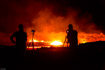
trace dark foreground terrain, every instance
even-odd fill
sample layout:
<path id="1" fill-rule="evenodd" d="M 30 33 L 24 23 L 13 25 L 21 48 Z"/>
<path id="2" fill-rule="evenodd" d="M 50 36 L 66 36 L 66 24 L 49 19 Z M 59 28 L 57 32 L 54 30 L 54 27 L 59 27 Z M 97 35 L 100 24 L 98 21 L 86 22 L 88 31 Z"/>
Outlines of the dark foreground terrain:
<path id="1" fill-rule="evenodd" d="M 99 41 L 101 42 L 88 43 L 79 45 L 77 48 L 66 48 L 68 47 L 64 48 L 63 47 L 61 48 L 44 48 L 38 49 L 34 51 L 30 50 L 27 50 L 24 57 L 20 57 L 16 52 L 15 46 L 0 46 L 0 68 L 6 68 L 6 70 L 52 70 L 50 69 L 55 70 L 62 70 L 60 69 L 65 70 L 105 70 L 105 42 Z"/>

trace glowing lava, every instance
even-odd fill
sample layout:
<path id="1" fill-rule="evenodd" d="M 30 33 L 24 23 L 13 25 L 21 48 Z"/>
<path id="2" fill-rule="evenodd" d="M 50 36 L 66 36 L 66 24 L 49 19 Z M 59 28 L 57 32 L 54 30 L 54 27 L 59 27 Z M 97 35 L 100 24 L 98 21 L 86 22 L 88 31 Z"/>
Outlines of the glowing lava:
<path id="1" fill-rule="evenodd" d="M 60 33 L 59 36 L 56 37 L 55 35 L 59 35 L 55 33 L 50 36 L 51 40 L 47 40 L 47 38 L 48 36 L 46 35 L 47 37 L 46 37 L 46 40 L 45 39 L 39 40 L 38 39 L 33 39 L 34 45 L 36 45 L 34 46 L 36 49 L 37 47 L 39 48 L 38 46 L 40 46 L 40 47 L 46 47 L 46 48 L 50 48 L 50 47 L 68 47 L 69 44 L 67 42 L 65 42 L 64 46 L 63 46 L 63 43 L 62 42 L 64 42 L 64 39 L 66 34 L 64 33 Z M 83 43 L 88 43 L 88 42 L 105 41 L 105 34 L 102 33 L 94 33 L 92 34 L 92 33 L 85 33 L 85 32 L 78 33 L 78 45 Z M 26 44 L 31 45 L 29 46 L 30 48 L 27 49 L 31 49 L 32 47 L 31 46 L 32 46 L 32 43 L 31 44 L 32 40 L 31 39 L 30 40 L 28 40 L 28 43 Z M 67 41 L 67 40 L 66 40 Z M 36 46 L 36 47 L 35 46 Z"/>
<path id="2" fill-rule="evenodd" d="M 63 43 L 59 41 L 55 41 L 50 44 L 56 46 L 63 45 Z"/>
<path id="3" fill-rule="evenodd" d="M 85 39 L 80 39 L 80 42 L 83 43 L 87 43 L 87 40 Z"/>
<path id="4" fill-rule="evenodd" d="M 105 34 L 101 33 L 92 33 L 94 34 L 90 33 L 88 33 L 82 32 L 78 34 L 78 40 L 79 44 L 82 43 L 92 42 L 101 41 L 105 41 Z"/>
<path id="5" fill-rule="evenodd" d="M 33 42 L 44 42 L 44 40 L 39 41 L 34 39 Z M 29 42 L 32 42 L 32 40 L 29 40 Z"/>

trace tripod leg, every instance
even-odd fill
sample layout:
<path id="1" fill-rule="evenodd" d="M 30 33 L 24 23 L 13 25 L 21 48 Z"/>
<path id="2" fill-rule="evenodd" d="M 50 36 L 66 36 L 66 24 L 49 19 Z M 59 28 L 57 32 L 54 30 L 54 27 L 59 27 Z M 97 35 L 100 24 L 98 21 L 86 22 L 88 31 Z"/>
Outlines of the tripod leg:
<path id="1" fill-rule="evenodd" d="M 65 38 L 65 42 L 64 40 L 63 47 L 64 47 L 66 40 L 66 36 Z"/>

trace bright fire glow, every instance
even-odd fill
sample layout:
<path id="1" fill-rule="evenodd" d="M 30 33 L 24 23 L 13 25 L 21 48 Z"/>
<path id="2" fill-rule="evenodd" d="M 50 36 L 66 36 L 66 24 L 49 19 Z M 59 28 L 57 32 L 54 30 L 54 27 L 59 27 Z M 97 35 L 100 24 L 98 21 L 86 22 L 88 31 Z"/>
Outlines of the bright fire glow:
<path id="1" fill-rule="evenodd" d="M 31 50 L 33 49 L 36 50 L 41 48 L 41 46 L 33 46 L 35 47 L 31 46 L 30 47 L 26 47 L 26 49 Z"/>
<path id="2" fill-rule="evenodd" d="M 86 39 L 80 39 L 81 43 L 87 43 Z"/>
<path id="3" fill-rule="evenodd" d="M 39 42 L 39 41 L 34 39 L 33 42 Z M 32 40 L 28 41 L 31 42 L 32 42 Z"/>
<path id="4" fill-rule="evenodd" d="M 78 34 L 78 40 L 79 44 L 82 43 L 92 42 L 101 41 L 105 41 L 105 35 L 102 33 L 96 34 L 98 33 L 92 33 L 94 34 L 90 33 L 86 33 L 82 32 Z"/>
<path id="5" fill-rule="evenodd" d="M 50 44 L 51 46 L 55 45 L 57 47 L 56 45 L 62 45 L 62 41 L 64 43 L 66 36 L 67 36 L 66 31 L 68 28 L 68 26 L 71 22 L 73 25 L 74 30 L 77 30 L 78 34 L 78 45 L 83 43 L 92 42 L 101 41 L 105 41 L 105 34 L 104 34 L 101 32 L 96 30 L 92 30 L 96 28 L 95 27 L 94 22 L 89 22 L 93 24 L 91 25 L 87 28 L 87 25 L 86 27 L 88 31 L 88 33 L 86 33 L 85 30 L 81 30 L 77 24 L 76 26 L 77 18 L 75 22 L 75 16 L 78 15 L 78 12 L 74 10 L 71 11 L 70 14 L 67 15 L 67 17 L 59 16 L 55 16 L 57 15 L 53 14 L 52 10 L 48 8 L 49 9 L 45 9 L 38 12 L 38 16 L 37 18 L 33 18 L 32 22 L 33 26 L 34 29 L 35 27 L 36 33 L 35 31 L 35 36 L 36 40 L 33 41 L 36 42 L 43 42 L 47 43 L 46 42 Z M 80 27 L 83 22 L 83 25 L 82 26 L 92 19 L 92 18 L 91 14 L 87 14 L 88 16 L 88 18 L 85 18 L 83 15 L 83 19 L 79 20 L 78 19 L 78 23 L 82 23 L 80 25 Z M 29 42 L 33 42 L 32 41 L 31 39 L 30 41 L 32 34 L 30 33 L 32 29 L 31 27 L 27 29 L 28 36 L 29 36 L 28 38 Z M 64 46 L 66 47 L 67 42 L 65 42 Z M 55 40 L 59 40 L 60 41 L 55 41 Z M 85 32 L 81 32 L 82 31 L 83 31 Z M 95 31 L 96 33 L 93 32 Z M 84 26 L 83 28 L 85 28 Z M 90 33 L 91 32 L 93 33 Z"/>
<path id="6" fill-rule="evenodd" d="M 102 33 L 97 34 L 99 33 L 92 33 L 94 34 L 90 33 L 80 32 L 82 33 L 78 33 L 78 45 L 82 43 L 92 42 L 101 41 L 105 41 L 105 35 Z M 66 35 L 67 34 L 62 33 L 58 36 L 56 37 L 53 35 L 59 35 L 57 34 L 53 34 L 50 38 L 52 39 L 47 41 L 47 39 L 38 40 L 36 39 L 33 40 L 35 42 L 39 42 L 48 43 L 48 45 L 44 46 L 46 45 L 41 45 L 41 47 L 49 47 L 53 46 L 58 47 L 63 45 L 62 41 L 63 43 Z M 63 47 L 67 47 L 67 43 L 65 43 Z M 32 40 L 28 40 L 30 41 L 28 42 L 32 42 Z M 39 43 L 40 44 L 36 46 L 38 46 L 41 44 Z M 55 39 L 60 39 L 58 40 Z M 53 36 L 54 36 L 54 37 L 53 38 Z M 30 49 L 30 48 L 29 47 L 29 49 Z"/>
<path id="7" fill-rule="evenodd" d="M 39 41 L 34 39 L 33 42 L 44 42 L 44 40 Z M 32 42 L 32 40 L 29 40 L 29 42 Z"/>
<path id="8" fill-rule="evenodd" d="M 52 45 L 56 45 L 54 46 L 63 45 L 62 42 L 58 41 L 55 41 L 50 44 Z"/>

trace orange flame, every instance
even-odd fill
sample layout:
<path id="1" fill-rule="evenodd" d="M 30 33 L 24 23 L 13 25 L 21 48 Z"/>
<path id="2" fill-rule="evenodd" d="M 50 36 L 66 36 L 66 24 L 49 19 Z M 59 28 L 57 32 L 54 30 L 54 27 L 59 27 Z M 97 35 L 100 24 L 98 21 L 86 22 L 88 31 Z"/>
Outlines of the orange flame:
<path id="1" fill-rule="evenodd" d="M 78 16 L 78 12 L 74 10 L 71 11 L 70 14 L 69 14 L 65 17 L 61 16 L 57 16 L 53 14 L 50 10 L 51 9 L 44 9 L 46 10 L 42 10 L 38 13 L 38 17 L 33 19 L 32 22 L 33 26 L 32 27 L 27 29 L 27 31 L 29 38 L 28 37 L 29 42 L 33 42 L 29 40 L 32 38 L 29 36 L 32 36 L 30 32 L 32 29 L 33 27 L 36 31 L 35 34 L 35 38 L 37 38 L 33 41 L 36 42 L 46 42 L 50 44 L 51 45 L 61 45 L 63 44 L 66 37 L 66 33 L 65 31 L 67 30 L 68 26 L 70 23 L 73 24 L 73 29 L 78 30 L 76 31 L 81 31 L 81 30 L 77 24 L 75 23 L 77 23 L 76 16 Z M 79 32 L 78 35 L 78 44 L 90 42 L 101 41 L 105 41 L 105 35 L 99 31 L 98 30 L 98 35 L 97 33 L 91 33 Z M 90 14 L 86 14 L 91 17 L 84 18 L 86 17 L 84 17 L 80 20 L 79 18 L 78 23 L 81 23 L 81 27 L 82 26 L 92 19 L 91 15 Z M 91 23 L 90 21 L 91 24 L 89 28 L 88 27 L 89 32 L 92 31 L 90 32 L 95 32 L 93 31 L 97 32 L 96 30 L 91 30 L 96 28 L 95 27 L 93 20 Z"/>
<path id="2" fill-rule="evenodd" d="M 102 33 L 97 34 L 97 33 L 92 34 L 90 33 L 91 34 L 82 32 L 80 33 L 78 33 L 78 44 L 83 43 L 91 42 L 100 41 L 105 41 L 105 35 Z M 56 37 L 55 39 L 52 35 L 51 40 L 55 40 L 54 41 L 50 41 L 38 40 L 34 39 L 33 41 L 36 42 L 46 42 L 51 44 L 52 45 L 62 45 L 64 41 L 65 37 L 64 39 L 65 32 L 64 35 L 62 32 L 61 36 L 58 36 L 58 39 L 60 40 L 56 40 Z M 31 41 L 33 40 L 29 40 L 29 42 L 33 42 Z M 63 37 L 62 39 L 60 38 Z M 53 33 L 53 35 L 54 35 L 54 34 Z"/>
<path id="3" fill-rule="evenodd" d="M 52 45 L 59 46 L 59 45 L 63 45 L 63 43 L 59 41 L 54 41 L 50 44 Z"/>
<path id="4" fill-rule="evenodd" d="M 79 44 L 82 43 L 92 42 L 101 41 L 105 41 L 105 35 L 102 33 L 96 34 L 98 33 L 92 33 L 94 34 L 90 33 L 86 33 L 82 32 L 78 34 L 78 40 Z"/>
<path id="5" fill-rule="evenodd" d="M 44 42 L 44 40 L 39 41 L 34 39 L 33 42 Z M 29 42 L 32 42 L 32 40 L 29 40 Z"/>

